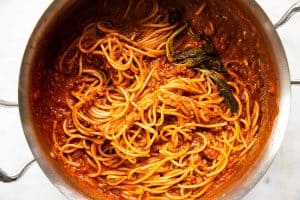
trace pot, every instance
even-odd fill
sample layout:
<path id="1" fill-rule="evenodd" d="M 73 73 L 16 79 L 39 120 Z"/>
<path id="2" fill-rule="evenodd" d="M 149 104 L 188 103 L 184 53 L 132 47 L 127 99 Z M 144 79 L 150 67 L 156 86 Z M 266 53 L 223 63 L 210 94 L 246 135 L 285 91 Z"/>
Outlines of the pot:
<path id="1" fill-rule="evenodd" d="M 64 0 L 53 2 L 41 18 L 32 34 L 25 51 L 19 77 L 19 105 L 18 104 L 0 100 L 0 105 L 8 107 L 19 107 L 19 110 L 24 132 L 27 140 L 35 159 L 30 162 L 18 173 L 14 176 L 8 176 L 4 171 L 0 169 L 0 181 L 7 182 L 18 180 L 32 162 L 36 161 L 52 183 L 69 199 L 78 199 L 97 198 L 86 191 L 70 177 L 64 173 L 63 167 L 57 166 L 55 161 L 49 156 L 50 151 L 42 137 L 35 131 L 33 123 L 33 117 L 31 113 L 29 98 L 33 67 L 37 65 L 48 56 L 45 51 L 55 36 L 56 32 L 74 12 L 74 11 L 90 1 L 86 0 L 81 0 L 73 1 Z M 279 96 L 278 100 L 279 112 L 274 123 L 273 129 L 268 141 L 256 162 L 247 172 L 244 176 L 240 178 L 237 182 L 225 191 L 218 199 L 240 199 L 247 194 L 264 175 L 271 164 L 278 150 L 283 139 L 288 122 L 290 108 L 291 84 L 300 84 L 300 81 L 291 81 L 289 71 L 287 59 L 281 42 L 275 28 L 278 28 L 290 19 L 294 13 L 300 11 L 300 3 L 293 5 L 277 24 L 273 25 L 265 13 L 254 0 L 236 0 L 236 3 L 239 7 L 248 17 L 252 19 L 268 47 L 270 58 L 278 76 Z"/>

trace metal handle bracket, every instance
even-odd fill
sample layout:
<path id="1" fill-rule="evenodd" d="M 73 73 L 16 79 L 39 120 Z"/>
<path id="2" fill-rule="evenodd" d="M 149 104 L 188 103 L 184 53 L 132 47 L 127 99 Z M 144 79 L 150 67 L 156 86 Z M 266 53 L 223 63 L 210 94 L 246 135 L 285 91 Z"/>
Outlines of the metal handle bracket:
<path id="1" fill-rule="evenodd" d="M 7 101 L 3 100 L 0 99 L 0 106 L 5 107 L 18 107 L 18 103 L 12 102 Z"/>
<path id="2" fill-rule="evenodd" d="M 283 25 L 288 22 L 295 13 L 300 12 L 300 1 L 291 6 L 276 24 L 274 25 L 276 29 L 280 28 Z M 300 85 L 300 80 L 292 80 L 291 83 L 293 85 Z"/>
<path id="3" fill-rule="evenodd" d="M 35 160 L 33 159 L 22 167 L 20 169 L 15 175 L 8 175 L 5 171 L 0 168 L 0 182 L 8 183 L 11 182 L 18 180 L 26 171 L 31 165 Z M 18 104 L 16 103 L 3 100 L 0 99 L 0 106 L 9 108 L 18 107 Z"/>
<path id="4" fill-rule="evenodd" d="M 276 29 L 277 29 L 283 25 L 290 20 L 293 15 L 298 12 L 300 12 L 300 1 L 296 3 L 290 7 L 278 22 L 274 25 Z"/>
<path id="5" fill-rule="evenodd" d="M 21 168 L 15 175 L 8 175 L 5 171 L 0 168 L 0 182 L 8 183 L 11 182 L 18 180 L 26 171 L 35 160 L 32 160 L 26 164 L 22 167 Z"/>

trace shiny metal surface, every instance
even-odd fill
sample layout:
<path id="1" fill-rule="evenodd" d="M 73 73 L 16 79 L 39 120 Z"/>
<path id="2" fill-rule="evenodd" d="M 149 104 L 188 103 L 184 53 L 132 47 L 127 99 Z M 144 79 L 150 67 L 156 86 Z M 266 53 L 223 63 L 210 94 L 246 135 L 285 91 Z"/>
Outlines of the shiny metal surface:
<path id="1" fill-rule="evenodd" d="M 57 22 L 66 14 L 82 1 L 75 1 L 64 0 L 60 1 L 54 1 L 42 17 L 35 29 L 28 44 L 23 60 L 19 80 L 19 90 L 20 114 L 25 135 L 32 152 L 41 168 L 55 186 L 69 199 L 86 199 L 90 194 L 85 193 L 80 187 L 66 177 L 63 172 L 50 157 L 48 149 L 44 145 L 39 134 L 34 129 L 29 99 L 29 94 L 31 82 L 32 68 L 38 59 L 38 53 L 43 47 L 43 41 L 48 34 L 48 30 L 52 30 Z M 246 14 L 254 20 L 268 46 L 269 51 L 273 64 L 276 69 L 278 76 L 278 82 L 280 93 L 278 103 L 280 110 L 274 125 L 273 130 L 267 145 L 255 164 L 243 177 L 228 190 L 219 197 L 219 199 L 240 199 L 247 194 L 260 179 L 269 167 L 273 160 L 278 150 L 284 135 L 287 126 L 290 108 L 290 77 L 287 60 L 282 45 L 275 28 L 261 8 L 257 5 L 255 1 L 243 0 L 236 1 L 237 3 Z"/>
<path id="2" fill-rule="evenodd" d="M 87 199 L 86 191 L 78 186 L 72 178 L 67 176 L 63 169 L 58 166 L 54 159 L 51 158 L 49 152 L 51 151 L 47 147 L 47 145 L 42 136 L 35 131 L 30 105 L 30 96 L 29 98 L 33 66 L 37 64 L 41 58 L 40 52 L 43 52 L 45 43 L 48 39 L 50 32 L 54 30 L 59 23 L 74 9 L 75 4 L 78 5 L 84 1 L 78 0 L 76 1 L 62 0 L 60 1 L 54 1 L 48 8 L 40 19 L 34 30 L 28 43 L 24 54 L 19 77 L 19 85 L 18 94 L 19 108 L 22 125 L 27 141 L 34 156 L 40 167 L 48 178 L 67 198 L 80 200 Z"/>
<path id="3" fill-rule="evenodd" d="M 0 106 L 5 107 L 18 107 L 18 104 L 14 102 L 11 102 L 3 100 L 0 99 Z"/>
<path id="4" fill-rule="evenodd" d="M 0 182 L 4 182 L 7 183 L 15 181 L 22 177 L 22 176 L 30 166 L 35 160 L 31 160 L 31 161 L 27 163 L 22 167 L 20 168 L 18 172 L 17 172 L 13 175 L 8 175 L 7 172 L 0 168 Z M 4 107 L 13 108 L 18 108 L 18 104 L 16 103 L 3 100 L 0 99 L 0 106 Z"/>
<path id="5" fill-rule="evenodd" d="M 293 85 L 300 85 L 300 80 L 292 80 L 291 83 Z"/>
<path id="6" fill-rule="evenodd" d="M 289 21 L 289 20 L 295 13 L 300 12 L 300 2 L 298 2 L 296 3 L 289 8 L 289 9 L 278 22 L 274 25 L 276 29 L 280 27 Z"/>
<path id="7" fill-rule="evenodd" d="M 300 12 L 300 1 L 291 6 L 281 18 L 281 19 L 273 26 L 277 29 L 284 25 L 285 24 L 290 20 L 292 16 L 298 12 Z M 300 80 L 292 80 L 291 83 L 293 85 L 300 85 Z"/>
<path id="8" fill-rule="evenodd" d="M 22 176 L 27 170 L 35 160 L 33 159 L 22 167 L 21 166 L 20 170 L 13 175 L 8 175 L 5 171 L 0 168 L 0 182 L 8 183 L 13 182 L 17 180 L 22 177 Z"/>
<path id="9" fill-rule="evenodd" d="M 219 199 L 238 200 L 245 196 L 258 182 L 261 179 L 268 169 L 273 161 L 275 156 L 279 149 L 281 144 L 287 127 L 290 110 L 291 98 L 291 88 L 290 84 L 291 82 L 289 69 L 287 59 L 280 39 L 273 25 L 266 14 L 254 0 L 241 0 L 236 2 L 243 11 L 254 21 L 266 44 L 270 54 L 271 60 L 273 61 L 273 65 L 277 71 L 279 89 L 279 93 L 278 105 L 280 109 L 277 117 L 275 120 L 272 132 L 264 150 L 256 162 L 240 180 L 235 185 L 222 195 Z"/>

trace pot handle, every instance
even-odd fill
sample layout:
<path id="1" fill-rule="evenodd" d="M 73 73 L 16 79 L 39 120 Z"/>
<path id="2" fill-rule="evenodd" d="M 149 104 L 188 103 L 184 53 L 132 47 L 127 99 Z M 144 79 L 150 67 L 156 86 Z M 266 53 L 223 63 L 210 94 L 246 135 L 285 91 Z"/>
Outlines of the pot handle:
<path id="1" fill-rule="evenodd" d="M 26 171 L 31 165 L 31 164 L 35 162 L 35 159 L 33 159 L 22 167 L 21 168 L 15 175 L 8 175 L 5 171 L 0 168 L 0 182 L 4 182 L 6 183 L 15 181 L 19 179 Z M 274 25 L 276 29 L 280 28 L 283 25 L 288 22 L 293 15 L 298 12 L 300 12 L 300 1 L 290 7 L 278 22 Z M 10 107 L 10 108 L 14 107 L 18 107 L 18 104 L 13 102 L 10 102 L 3 100 L 0 99 L 0 106 L 5 107 Z M 300 85 L 300 80 L 294 80 L 290 82 L 292 83 L 290 84 Z"/>
<path id="2" fill-rule="evenodd" d="M 35 160 L 36 159 L 33 159 L 22 167 L 21 167 L 19 171 L 18 171 L 13 175 L 8 175 L 5 171 L 0 168 L 0 182 L 8 183 L 11 182 L 18 180 L 26 171 L 31 165 Z M 13 102 L 10 102 L 3 100 L 0 99 L 0 106 L 9 108 L 13 108 L 18 107 L 18 104 Z"/>
<path id="3" fill-rule="evenodd" d="M 279 28 L 283 25 L 288 22 L 295 13 L 300 12 L 300 1 L 296 3 L 290 7 L 277 23 L 274 25 L 277 30 Z M 293 85 L 300 85 L 300 80 L 292 80 L 291 83 Z"/>
<path id="4" fill-rule="evenodd" d="M 295 13 L 300 12 L 300 1 L 296 3 L 290 7 L 277 23 L 274 25 L 276 29 L 277 29 L 289 21 L 290 19 Z"/>

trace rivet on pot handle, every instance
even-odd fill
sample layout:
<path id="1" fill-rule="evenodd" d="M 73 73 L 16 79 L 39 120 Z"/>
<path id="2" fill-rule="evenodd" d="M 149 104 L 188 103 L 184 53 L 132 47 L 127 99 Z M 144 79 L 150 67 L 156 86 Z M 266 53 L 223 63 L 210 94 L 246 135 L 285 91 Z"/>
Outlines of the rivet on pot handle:
<path id="1" fill-rule="evenodd" d="M 290 7 L 278 22 L 274 25 L 276 29 L 280 28 L 283 25 L 288 22 L 293 15 L 298 12 L 300 12 L 300 1 L 296 3 Z M 300 80 L 292 80 L 291 83 L 293 85 L 300 85 Z"/>
<path id="2" fill-rule="evenodd" d="M 7 183 L 12 182 L 17 180 L 22 176 L 35 160 L 33 159 L 22 167 L 21 168 L 15 175 L 8 175 L 5 171 L 0 168 L 0 182 L 4 182 Z M 0 106 L 5 107 L 18 107 L 18 104 L 13 102 L 10 102 L 3 100 L 0 99 Z"/>

